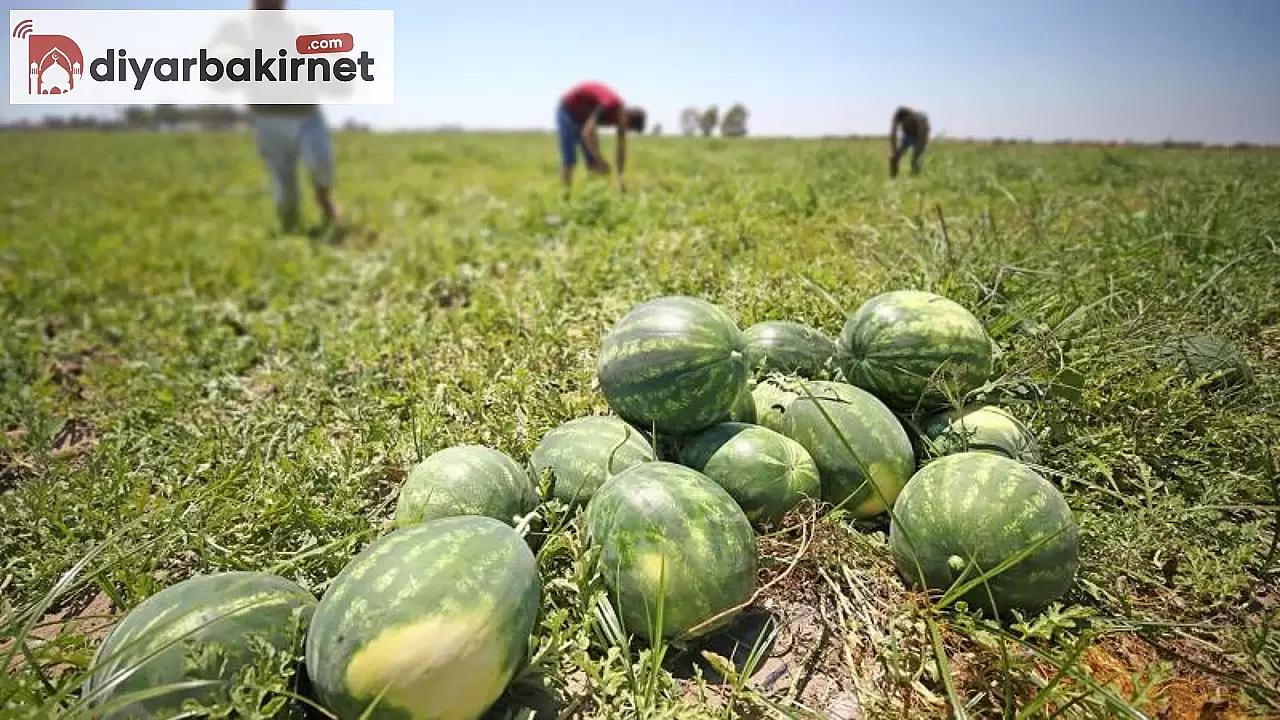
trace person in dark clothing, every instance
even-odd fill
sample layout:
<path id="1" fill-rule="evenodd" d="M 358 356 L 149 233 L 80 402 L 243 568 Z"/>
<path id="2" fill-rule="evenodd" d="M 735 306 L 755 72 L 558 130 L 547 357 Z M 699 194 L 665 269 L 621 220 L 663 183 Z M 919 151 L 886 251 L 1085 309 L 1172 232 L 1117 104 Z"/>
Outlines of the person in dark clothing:
<path id="1" fill-rule="evenodd" d="M 924 113 L 901 105 L 893 114 L 890 135 L 890 178 L 897 178 L 900 160 L 909 148 L 912 150 L 911 171 L 914 176 L 921 172 L 921 157 L 927 147 L 930 129 L 928 118 Z"/>
<path id="2" fill-rule="evenodd" d="M 617 129 L 617 178 L 619 190 L 625 191 L 624 174 L 626 146 L 625 137 L 627 130 L 643 134 L 646 120 L 644 109 L 626 105 L 615 91 L 602 83 L 589 81 L 574 86 L 561 96 L 557 109 L 556 120 L 561 158 L 561 176 L 567 190 L 571 184 L 573 167 L 577 160 L 577 149 L 581 147 L 587 168 L 602 175 L 608 173 L 611 167 L 601 156 L 598 137 L 598 127 L 614 125 Z"/>

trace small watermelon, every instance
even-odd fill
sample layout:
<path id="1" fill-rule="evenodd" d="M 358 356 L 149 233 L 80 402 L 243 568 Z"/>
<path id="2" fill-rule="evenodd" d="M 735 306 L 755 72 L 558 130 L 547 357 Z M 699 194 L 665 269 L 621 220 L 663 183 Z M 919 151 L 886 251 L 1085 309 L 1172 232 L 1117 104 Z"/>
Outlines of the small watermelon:
<path id="1" fill-rule="evenodd" d="M 533 511 L 539 503 L 537 488 L 523 468 L 505 453 L 481 445 L 457 445 L 436 452 L 414 467 L 401 489 L 395 510 L 395 527 L 403 527 L 435 519 L 460 515 L 482 515 L 513 524 L 517 516 L 523 516 Z"/>
<path id="2" fill-rule="evenodd" d="M 82 694 L 99 718 L 176 717 L 183 703 L 189 700 L 208 706 L 228 703 L 238 681 L 251 678 L 237 678 L 272 650 L 296 656 L 301 651 L 308 624 L 318 603 L 311 593 L 285 578 L 256 571 L 234 571 L 196 576 L 166 588 L 142 601 L 119 622 L 96 651 Z M 214 684 L 141 697 L 136 694 L 190 681 L 210 681 Z M 127 703 L 126 696 L 138 698 Z"/>
<path id="3" fill-rule="evenodd" d="M 730 316 L 719 307 L 701 299 L 683 296 L 670 296 L 648 301 L 632 309 L 606 334 L 596 368 L 599 385 L 610 407 L 622 418 L 641 427 L 655 429 L 658 434 L 683 435 L 694 433 L 726 417 L 747 381 L 745 337 Z"/>
<path id="4" fill-rule="evenodd" d="M 526 659 L 541 600 L 541 586 L 536 559 L 524 540 L 512 527 L 490 517 L 456 516 L 395 530 L 365 547 L 335 578 L 317 607 L 306 640 L 306 668 L 319 700 L 340 718 L 478 718 L 497 700 Z M 369 715 L 361 714 L 382 693 L 381 699 Z"/>
<path id="5" fill-rule="evenodd" d="M 1255 379 L 1251 367 L 1234 344 L 1222 337 L 1206 334 L 1195 334 L 1173 339 L 1157 352 L 1159 358 L 1180 370 L 1186 378 L 1192 381 L 1206 379 L 1208 388 L 1220 390 L 1239 389 L 1252 385 Z"/>
<path id="6" fill-rule="evenodd" d="M 628 423 L 616 417 L 588 416 L 567 421 L 548 432 L 533 451 L 530 458 L 531 465 L 540 477 L 549 470 L 552 480 L 550 495 L 570 505 L 584 505 L 604 481 L 612 475 L 654 458 L 654 450 L 644 436 Z"/>
<path id="7" fill-rule="evenodd" d="M 1026 463 L 1040 464 L 1041 456 L 1034 433 L 1006 409 L 992 405 L 972 405 L 940 412 L 927 420 L 922 429 L 926 456 L 934 457 L 968 451 L 996 452 Z"/>
<path id="8" fill-rule="evenodd" d="M 744 332 L 746 338 L 749 366 L 752 371 L 761 373 L 778 372 L 814 379 L 826 376 L 834 367 L 837 350 L 835 341 L 818 330 L 807 325 L 792 320 L 771 320 L 758 323 L 747 328 Z"/>
<path id="9" fill-rule="evenodd" d="M 823 488 L 823 499 L 859 518 L 867 518 L 886 512 L 915 469 L 914 449 L 907 433 L 891 410 L 870 393 L 848 384 L 828 381 L 814 381 L 797 389 L 800 394 L 781 412 L 781 432 L 804 446 L 818 466 Z M 859 462 L 871 472 L 871 482 L 867 481 Z M 852 456 L 844 441 L 854 450 Z"/>
<path id="10" fill-rule="evenodd" d="M 1028 556 L 962 596 L 970 606 L 983 609 L 990 617 L 997 611 L 1005 618 L 1011 609 L 1034 614 L 1062 596 L 1071 586 L 1078 564 L 1078 529 L 1068 504 L 1056 488 L 1027 465 L 1007 457 L 991 453 L 969 452 L 945 456 L 923 467 L 912 478 L 896 502 L 890 530 L 890 548 L 898 570 L 908 582 L 919 588 L 922 571 L 925 588 L 944 592 L 969 569 L 962 582 L 976 578 L 1041 542 Z M 972 561 L 981 571 L 969 567 Z"/>
<path id="11" fill-rule="evenodd" d="M 895 410 L 938 409 L 953 398 L 960 399 L 986 382 L 993 371 L 993 344 L 981 323 L 972 313 L 954 301 L 929 292 L 904 290 L 884 293 L 870 299 L 848 318 L 837 342 L 845 378 L 854 385 L 870 391 Z"/>
<path id="12" fill-rule="evenodd" d="M 585 510 L 589 541 L 600 549 L 598 569 L 613 598 L 628 632 L 651 640 L 660 597 L 663 621 L 659 635 L 666 637 L 699 637 L 725 626 L 737 612 L 727 612 L 748 600 L 756 588 L 757 554 L 753 529 L 745 514 L 724 489 L 697 471 L 673 463 L 655 462 L 638 465 L 611 478 L 597 492 Z M 724 611 L 724 617 L 711 620 Z"/>
<path id="13" fill-rule="evenodd" d="M 728 422 L 715 425 L 690 438 L 681 445 L 680 463 L 702 473 L 728 491 L 752 522 L 763 527 L 775 526 L 790 511 L 806 498 L 821 499 L 821 488 L 818 469 L 810 455 L 799 443 L 779 433 L 763 427 L 742 423 Z"/>

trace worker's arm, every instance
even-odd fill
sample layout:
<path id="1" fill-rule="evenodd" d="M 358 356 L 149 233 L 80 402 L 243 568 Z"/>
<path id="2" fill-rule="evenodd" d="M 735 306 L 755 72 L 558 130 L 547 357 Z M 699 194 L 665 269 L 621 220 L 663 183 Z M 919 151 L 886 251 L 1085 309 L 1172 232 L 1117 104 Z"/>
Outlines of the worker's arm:
<path id="1" fill-rule="evenodd" d="M 891 123 L 891 129 L 889 135 L 889 140 L 891 148 L 891 151 L 896 151 L 898 145 L 897 136 L 899 125 L 899 117 L 895 115 Z"/>

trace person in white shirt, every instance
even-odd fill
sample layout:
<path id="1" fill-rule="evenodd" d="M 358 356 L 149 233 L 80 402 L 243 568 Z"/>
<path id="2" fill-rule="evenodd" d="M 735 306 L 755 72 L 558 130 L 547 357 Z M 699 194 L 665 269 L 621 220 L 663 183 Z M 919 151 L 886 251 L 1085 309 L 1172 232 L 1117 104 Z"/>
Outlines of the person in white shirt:
<path id="1" fill-rule="evenodd" d="M 299 160 L 306 167 L 316 199 L 327 226 L 335 227 L 340 216 L 332 194 L 335 181 L 335 161 L 330 131 L 319 105 L 257 103 L 249 106 L 257 150 L 270 174 L 275 207 L 284 231 L 291 232 L 296 228 L 299 217 L 299 193 L 297 171 Z M 284 10 L 285 0 L 254 0 L 254 10 Z"/>

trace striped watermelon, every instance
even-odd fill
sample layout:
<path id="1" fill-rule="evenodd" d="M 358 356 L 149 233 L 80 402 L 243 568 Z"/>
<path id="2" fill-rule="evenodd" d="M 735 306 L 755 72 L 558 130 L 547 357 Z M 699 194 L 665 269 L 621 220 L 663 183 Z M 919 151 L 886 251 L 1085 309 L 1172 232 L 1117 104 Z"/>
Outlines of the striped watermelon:
<path id="1" fill-rule="evenodd" d="M 570 505 L 585 505 L 596 490 L 608 477 L 654 457 L 654 450 L 644 436 L 628 423 L 616 417 L 590 416 L 573 419 L 558 426 L 546 434 L 531 454 L 530 463 L 540 478 L 549 471 L 552 479 L 550 495 Z"/>
<path id="2" fill-rule="evenodd" d="M 985 571 L 991 571 L 1007 559 L 1042 542 L 1030 555 L 962 596 L 969 605 L 1006 618 L 1011 609 L 1033 614 L 1061 597 L 1071 586 L 1078 564 L 1078 528 L 1063 496 L 1053 485 L 1023 463 L 998 454 L 969 452 L 945 456 L 923 467 L 911 479 L 894 506 L 894 519 L 890 528 L 890 549 L 900 573 L 911 584 L 924 587 L 945 592 L 964 572 L 971 561 Z M 965 580 L 980 577 L 982 572 L 970 570 Z"/>
<path id="3" fill-rule="evenodd" d="M 779 432 L 783 432 L 782 419 L 786 409 L 799 396 L 795 389 L 794 378 L 775 377 L 763 380 L 754 387 L 751 392 L 755 413 L 755 424 Z"/>
<path id="4" fill-rule="evenodd" d="M 536 625 L 541 597 L 541 583 L 534 555 L 515 529 L 491 517 L 454 516 L 393 531 L 370 544 L 338 574 L 319 603 L 306 638 L 306 668 L 319 700 L 341 718 L 479 718 L 499 697 L 527 657 L 530 635 Z M 361 714 L 385 689 L 381 700 L 369 716 Z"/>
<path id="5" fill-rule="evenodd" d="M 1041 456 L 1034 433 L 1006 409 L 992 405 L 972 405 L 959 409 L 952 409 L 938 413 L 926 421 L 922 429 L 925 455 L 934 457 L 968 451 L 982 451 L 999 453 L 1023 462 L 1040 464 Z"/>
<path id="6" fill-rule="evenodd" d="M 933 293 L 905 290 L 884 293 L 869 300 L 847 319 L 838 340 L 839 354 L 845 377 L 849 382 L 873 393 L 891 407 L 903 411 L 940 407 L 983 385 L 993 371 L 993 344 L 979 320 L 958 303 Z"/>
<path id="7" fill-rule="evenodd" d="M 807 325 L 792 320 L 771 320 L 758 323 L 747 328 L 744 332 L 750 370 L 762 373 L 777 372 L 809 378 L 823 377 L 833 370 L 837 350 L 835 341 L 818 330 Z"/>
<path id="8" fill-rule="evenodd" d="M 757 420 L 757 410 L 752 393 L 752 389 L 749 383 L 744 385 L 743 390 L 739 394 L 727 417 L 727 421 L 755 424 Z"/>
<path id="9" fill-rule="evenodd" d="M 646 429 L 653 428 L 660 434 L 679 435 L 692 434 L 726 417 L 747 381 L 745 338 L 731 317 L 717 306 L 700 299 L 683 296 L 668 296 L 646 302 L 630 310 L 605 336 L 597 365 L 597 377 L 602 391 L 611 408 L 624 419 Z"/>
<path id="10" fill-rule="evenodd" d="M 260 659 L 266 659 L 265 648 L 297 656 L 317 602 L 311 593 L 287 579 L 261 572 L 236 571 L 196 576 L 166 588 L 142 601 L 118 623 L 97 650 L 81 695 L 94 710 L 94 718 L 171 717 L 177 715 L 182 704 L 189 699 L 208 706 L 227 703 L 238 681 L 253 679 L 240 676 Z M 170 691 L 147 698 L 137 697 L 137 692 L 156 691 L 171 684 L 208 680 L 211 685 Z"/>
<path id="11" fill-rule="evenodd" d="M 395 510 L 395 526 L 403 527 L 431 520 L 460 515 L 478 515 L 490 517 L 512 524 L 515 517 L 526 515 L 534 510 L 539 502 L 538 490 L 523 468 L 505 453 L 481 445 L 457 445 L 436 452 L 414 467 L 401 489 Z"/>
<path id="12" fill-rule="evenodd" d="M 826 381 L 807 382 L 809 393 L 799 394 L 781 413 L 781 432 L 801 444 L 810 454 L 818 467 L 823 487 L 823 499 L 859 518 L 867 518 L 884 512 L 890 506 L 915 469 L 914 449 L 908 435 L 892 411 L 870 393 L 846 383 Z M 870 471 L 872 482 L 868 482 L 859 462 Z M 840 436 L 854 449 L 852 456 Z M 794 391 L 804 393 L 803 386 Z"/>
<path id="13" fill-rule="evenodd" d="M 742 423 L 728 422 L 715 425 L 682 443 L 679 457 L 682 464 L 702 473 L 728 491 L 753 523 L 765 527 L 777 525 L 785 515 L 806 498 L 820 499 L 821 491 L 818 468 L 808 452 L 797 442 L 779 433 L 763 427 Z"/>
<path id="14" fill-rule="evenodd" d="M 747 601 L 756 588 L 757 554 L 753 529 L 745 514 L 725 490 L 701 473 L 673 463 L 655 462 L 638 465 L 611 478 L 598 490 L 586 509 L 588 537 L 600 550 L 598 568 L 615 601 L 628 632 L 652 640 L 659 598 L 663 599 L 661 637 L 699 637 L 725 626 L 736 613 L 726 612 Z M 723 611 L 723 618 L 711 619 Z"/>

